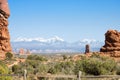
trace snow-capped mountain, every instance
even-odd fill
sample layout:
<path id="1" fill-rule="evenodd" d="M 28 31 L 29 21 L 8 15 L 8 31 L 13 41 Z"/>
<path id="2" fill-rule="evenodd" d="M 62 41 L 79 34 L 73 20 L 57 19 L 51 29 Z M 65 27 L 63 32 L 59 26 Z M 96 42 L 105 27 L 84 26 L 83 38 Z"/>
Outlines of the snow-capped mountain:
<path id="1" fill-rule="evenodd" d="M 100 47 L 103 46 L 103 42 L 98 41 L 93 39 L 85 39 L 71 43 L 67 42 L 63 39 L 57 36 L 47 39 L 43 38 L 20 38 L 20 37 L 15 40 L 11 42 L 14 52 L 15 51 L 21 48 L 28 49 L 32 51 L 32 52 L 43 53 L 49 53 L 53 52 L 51 53 L 56 52 L 54 53 L 59 52 L 84 52 L 85 48 L 85 45 L 88 44 L 90 45 L 92 51 L 99 51 Z"/>
<path id="2" fill-rule="evenodd" d="M 96 40 L 94 39 L 82 39 L 84 40 L 80 40 L 80 42 L 90 44 L 88 43 L 96 42 Z"/>
<path id="3" fill-rule="evenodd" d="M 14 42 L 29 42 L 34 41 L 43 42 L 47 42 L 47 43 L 59 41 L 63 42 L 64 40 L 61 38 L 57 36 L 47 39 L 43 38 L 24 38 L 20 37 L 14 40 Z"/>

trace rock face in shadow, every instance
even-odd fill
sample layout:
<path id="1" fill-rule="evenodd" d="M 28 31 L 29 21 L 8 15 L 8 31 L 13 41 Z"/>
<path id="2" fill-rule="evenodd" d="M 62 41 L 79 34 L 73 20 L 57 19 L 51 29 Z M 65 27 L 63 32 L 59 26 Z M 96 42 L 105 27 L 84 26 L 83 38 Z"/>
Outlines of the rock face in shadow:
<path id="1" fill-rule="evenodd" d="M 10 37 L 8 29 L 8 18 L 10 14 L 8 6 L 7 0 L 0 0 L 0 58 L 4 58 L 5 57 L 5 53 L 7 52 L 11 52 L 12 51 L 10 43 Z"/>
<path id="2" fill-rule="evenodd" d="M 109 55 L 115 57 L 120 57 L 120 32 L 119 32 L 116 30 L 108 30 L 105 34 L 105 44 L 100 50 L 100 52 L 103 52 L 107 54 L 111 54 Z"/>

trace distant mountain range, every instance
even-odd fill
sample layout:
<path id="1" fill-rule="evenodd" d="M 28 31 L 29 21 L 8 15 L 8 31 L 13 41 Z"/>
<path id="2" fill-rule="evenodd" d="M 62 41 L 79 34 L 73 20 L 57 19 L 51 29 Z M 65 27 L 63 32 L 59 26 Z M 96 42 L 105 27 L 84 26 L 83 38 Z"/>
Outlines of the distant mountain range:
<path id="1" fill-rule="evenodd" d="M 67 52 L 84 52 L 85 50 L 85 45 L 88 44 L 90 45 L 91 51 L 99 51 L 100 47 L 104 45 L 104 43 L 99 41 L 97 41 L 93 39 L 85 39 L 71 43 L 64 41 L 65 40 L 57 36 L 47 39 L 41 38 L 18 38 L 15 40 L 11 42 L 13 50 L 16 52 L 18 52 L 20 48 L 25 48 L 23 49 L 29 50 L 33 53 L 52 53 Z"/>

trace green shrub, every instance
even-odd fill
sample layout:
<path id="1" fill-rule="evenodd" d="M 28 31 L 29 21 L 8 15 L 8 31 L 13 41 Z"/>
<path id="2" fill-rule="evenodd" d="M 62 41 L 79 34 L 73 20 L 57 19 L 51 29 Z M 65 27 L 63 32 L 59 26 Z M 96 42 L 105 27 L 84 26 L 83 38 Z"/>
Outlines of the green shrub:
<path id="1" fill-rule="evenodd" d="M 13 55 L 12 53 L 8 52 L 5 54 L 7 60 L 8 59 L 12 59 Z"/>
<path id="2" fill-rule="evenodd" d="M 98 56 L 100 55 L 95 55 L 93 56 L 89 57 L 91 58 L 85 58 L 76 62 L 75 68 L 74 71 L 76 75 L 79 71 L 82 71 L 86 73 L 87 74 L 95 75 L 99 75 L 112 74 L 113 70 L 114 71 L 116 64 L 114 60 L 108 57 Z"/>
<path id="3" fill-rule="evenodd" d="M 52 66 L 49 70 L 50 73 L 55 74 L 62 74 L 60 73 L 65 74 L 73 74 L 74 65 L 73 62 L 69 61 L 65 62 L 60 62 L 55 64 L 53 68 Z"/>
<path id="4" fill-rule="evenodd" d="M 65 55 L 63 55 L 63 60 L 66 60 L 67 58 L 67 56 Z"/>
<path id="5" fill-rule="evenodd" d="M 88 74 L 99 75 L 102 73 L 101 69 L 102 71 L 101 67 L 102 69 L 102 62 L 96 59 L 86 59 L 85 61 L 84 59 L 82 63 L 83 67 L 83 71 Z"/>
<path id="6" fill-rule="evenodd" d="M 29 60 L 36 60 L 43 61 L 47 61 L 47 59 L 41 56 L 35 55 L 30 55 L 26 58 Z"/>
<path id="7" fill-rule="evenodd" d="M 83 71 L 83 67 L 82 60 L 78 60 L 77 62 L 76 60 L 76 64 L 74 69 L 74 73 L 77 75 L 79 71 Z"/>
<path id="8" fill-rule="evenodd" d="M 16 73 L 14 74 L 18 73 L 18 72 L 20 68 L 20 66 L 19 65 L 16 65 L 12 66 L 12 72 Z"/>
<path id="9" fill-rule="evenodd" d="M 9 70 L 7 66 L 2 62 L 0 60 L 0 74 L 9 74 Z M 0 76 L 0 80 L 11 80 L 13 79 L 9 76 Z"/>
<path id="10" fill-rule="evenodd" d="M 55 74 L 56 74 L 56 69 L 52 67 L 48 70 L 48 73 Z"/>
<path id="11" fill-rule="evenodd" d="M 116 67 L 116 74 L 119 75 L 120 75 L 120 64 L 118 63 Z"/>

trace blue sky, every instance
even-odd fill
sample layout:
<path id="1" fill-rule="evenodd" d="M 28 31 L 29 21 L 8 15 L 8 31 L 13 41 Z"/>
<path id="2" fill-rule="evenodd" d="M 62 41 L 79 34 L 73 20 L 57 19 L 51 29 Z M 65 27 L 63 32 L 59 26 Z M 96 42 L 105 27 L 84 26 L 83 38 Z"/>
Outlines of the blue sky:
<path id="1" fill-rule="evenodd" d="M 19 37 L 33 38 L 38 37 L 49 38 L 54 36 L 58 36 L 62 38 L 66 41 L 72 42 L 83 39 L 94 39 L 102 41 L 104 41 L 104 33 L 109 29 L 118 29 L 116 30 L 120 31 L 120 0 L 8 0 L 10 9 L 11 15 L 9 19 L 9 29 L 11 37 L 11 40 L 13 40 Z"/>

